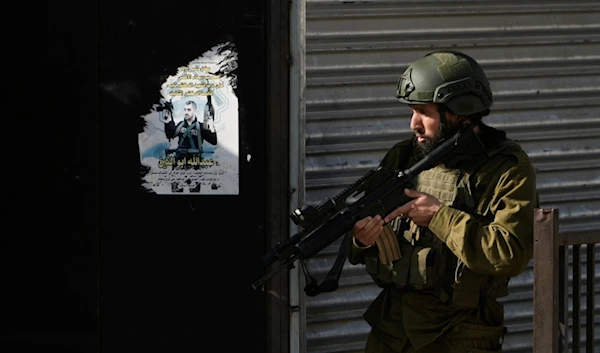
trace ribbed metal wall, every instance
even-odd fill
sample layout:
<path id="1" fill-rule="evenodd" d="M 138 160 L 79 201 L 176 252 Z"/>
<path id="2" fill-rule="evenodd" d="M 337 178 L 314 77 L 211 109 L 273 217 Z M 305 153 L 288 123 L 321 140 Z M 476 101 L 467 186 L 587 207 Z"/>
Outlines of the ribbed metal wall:
<path id="1" fill-rule="evenodd" d="M 490 125 L 506 130 L 510 138 L 518 140 L 530 155 L 539 173 L 538 185 L 542 206 L 560 208 L 561 231 L 600 228 L 600 1 L 466 1 L 312 1 L 306 2 L 306 121 L 302 128 L 305 154 L 299 160 L 304 160 L 304 203 L 315 204 L 335 195 L 377 165 L 387 149 L 400 140 L 410 136 L 408 109 L 398 104 L 394 97 L 396 80 L 410 62 L 432 50 L 443 49 L 459 49 L 476 58 L 487 72 L 495 97 L 492 115 L 484 119 Z M 346 265 L 338 291 L 304 299 L 306 352 L 361 352 L 369 329 L 361 315 L 378 292 L 363 267 Z M 505 315 L 509 332 L 504 345 L 505 352 L 532 352 L 532 291 L 533 275 L 531 266 L 520 276 L 512 280 Z M 336 243 L 308 262 L 312 274 L 320 280 L 332 265 L 338 247 Z M 600 306 L 600 292 L 595 302 Z M 600 283 L 600 270 L 595 277 Z"/>

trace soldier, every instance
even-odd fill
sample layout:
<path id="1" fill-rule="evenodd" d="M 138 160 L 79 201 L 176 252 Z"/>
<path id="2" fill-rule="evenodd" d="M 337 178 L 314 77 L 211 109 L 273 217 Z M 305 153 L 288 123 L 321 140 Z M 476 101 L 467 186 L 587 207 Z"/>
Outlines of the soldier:
<path id="1" fill-rule="evenodd" d="M 355 223 L 348 245 L 349 262 L 365 264 L 367 271 L 383 290 L 363 315 L 371 328 L 364 350 L 368 353 L 420 353 L 501 352 L 503 337 L 505 333 L 503 306 L 497 299 L 508 294 L 507 289 L 509 278 L 522 274 L 533 255 L 533 209 L 538 206 L 535 170 L 527 155 L 518 144 L 506 137 L 506 133 L 484 124 L 482 118 L 490 114 L 493 96 L 485 73 L 474 59 L 460 52 L 433 52 L 417 60 L 409 66 L 398 80 L 396 97 L 413 111 L 410 124 L 415 136 L 392 146 L 379 165 L 392 170 L 404 170 L 417 162 L 466 124 L 472 125 L 484 148 L 467 152 L 453 162 L 440 165 L 417 175 L 412 188 L 404 191 L 412 200 L 388 214 L 365 218 Z"/>

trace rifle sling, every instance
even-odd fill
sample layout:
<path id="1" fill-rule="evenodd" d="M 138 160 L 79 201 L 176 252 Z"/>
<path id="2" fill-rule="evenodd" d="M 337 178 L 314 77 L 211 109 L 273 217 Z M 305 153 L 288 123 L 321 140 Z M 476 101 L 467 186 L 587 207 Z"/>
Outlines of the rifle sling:
<path id="1" fill-rule="evenodd" d="M 312 297 L 324 292 L 330 292 L 335 291 L 338 287 L 338 283 L 347 255 L 347 248 L 346 243 L 350 234 L 351 233 L 346 233 L 341 242 L 337 257 L 332 267 L 323 281 L 319 284 L 315 283 L 318 282 L 307 273 L 308 284 L 305 286 L 304 290 L 307 295 Z"/>

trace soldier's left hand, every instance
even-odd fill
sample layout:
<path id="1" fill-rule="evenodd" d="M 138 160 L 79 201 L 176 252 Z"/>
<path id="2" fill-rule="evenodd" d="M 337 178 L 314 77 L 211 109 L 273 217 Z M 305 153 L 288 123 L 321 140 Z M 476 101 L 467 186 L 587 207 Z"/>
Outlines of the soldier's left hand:
<path id="1" fill-rule="evenodd" d="M 441 205 L 438 199 L 426 193 L 419 192 L 411 189 L 405 189 L 404 191 L 405 195 L 413 199 L 393 211 L 385 217 L 384 222 L 388 223 L 397 217 L 410 218 L 416 225 L 427 227 L 435 214 Z"/>

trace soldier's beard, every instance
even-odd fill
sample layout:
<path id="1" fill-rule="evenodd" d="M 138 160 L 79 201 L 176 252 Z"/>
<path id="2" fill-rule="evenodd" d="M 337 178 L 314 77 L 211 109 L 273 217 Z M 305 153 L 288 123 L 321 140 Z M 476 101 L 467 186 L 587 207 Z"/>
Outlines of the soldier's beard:
<path id="1" fill-rule="evenodd" d="M 431 152 L 440 145 L 448 138 L 454 135 L 459 129 L 458 127 L 448 126 L 444 129 L 440 123 L 439 129 L 436 133 L 432 138 L 428 138 L 423 142 L 418 142 L 416 137 L 413 139 L 414 151 L 416 159 L 420 159 L 424 157 Z"/>

